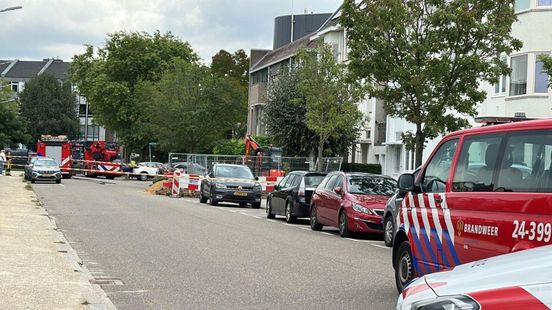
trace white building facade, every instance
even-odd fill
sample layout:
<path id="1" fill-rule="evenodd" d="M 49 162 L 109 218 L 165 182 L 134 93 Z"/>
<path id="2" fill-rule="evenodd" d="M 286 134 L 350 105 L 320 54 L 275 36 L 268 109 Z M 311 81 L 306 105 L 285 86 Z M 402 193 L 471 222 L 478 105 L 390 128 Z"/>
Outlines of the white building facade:
<path id="1" fill-rule="evenodd" d="M 524 115 L 529 118 L 547 118 L 552 117 L 552 104 L 551 93 L 548 85 L 548 76 L 543 70 L 542 62 L 537 59 L 541 54 L 550 55 L 552 48 L 552 0 L 517 0 L 515 6 L 518 20 L 512 27 L 512 35 L 523 42 L 522 49 L 510 55 L 505 55 L 504 59 L 509 65 L 512 70 L 510 76 L 503 76 L 497 84 L 493 85 L 486 84 L 482 85 L 488 95 L 486 100 L 479 106 L 478 111 L 479 116 L 487 116 L 510 117 Z"/>

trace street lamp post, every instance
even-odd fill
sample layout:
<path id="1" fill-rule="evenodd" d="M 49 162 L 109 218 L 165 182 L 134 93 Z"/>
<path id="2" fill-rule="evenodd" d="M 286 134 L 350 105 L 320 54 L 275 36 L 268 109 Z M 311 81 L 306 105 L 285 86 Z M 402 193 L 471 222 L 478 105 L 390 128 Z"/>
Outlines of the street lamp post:
<path id="1" fill-rule="evenodd" d="M 15 10 L 22 9 L 22 6 L 12 6 L 14 7 L 10 7 L 0 10 L 0 14 L 2 12 L 12 11 Z"/>

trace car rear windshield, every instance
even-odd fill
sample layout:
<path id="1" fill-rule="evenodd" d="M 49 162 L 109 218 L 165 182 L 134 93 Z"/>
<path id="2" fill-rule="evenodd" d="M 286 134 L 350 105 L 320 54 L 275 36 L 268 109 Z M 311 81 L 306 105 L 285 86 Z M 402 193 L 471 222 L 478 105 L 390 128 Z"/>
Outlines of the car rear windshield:
<path id="1" fill-rule="evenodd" d="M 305 187 L 308 188 L 315 188 L 322 182 L 325 177 L 325 175 L 306 175 L 305 178 Z"/>
<path id="2" fill-rule="evenodd" d="M 58 166 L 57 162 L 56 162 L 52 160 L 36 160 L 34 164 L 37 167 L 56 167 Z"/>
<path id="3" fill-rule="evenodd" d="M 382 177 L 366 176 L 350 176 L 348 182 L 348 187 L 349 193 L 354 194 L 380 195 L 391 196 L 394 194 L 397 189 L 397 184 L 394 180 L 387 178 Z"/>
<path id="4" fill-rule="evenodd" d="M 216 169 L 215 174 L 216 177 L 227 178 L 252 179 L 254 178 L 249 168 L 248 167 L 236 166 L 218 166 Z"/>

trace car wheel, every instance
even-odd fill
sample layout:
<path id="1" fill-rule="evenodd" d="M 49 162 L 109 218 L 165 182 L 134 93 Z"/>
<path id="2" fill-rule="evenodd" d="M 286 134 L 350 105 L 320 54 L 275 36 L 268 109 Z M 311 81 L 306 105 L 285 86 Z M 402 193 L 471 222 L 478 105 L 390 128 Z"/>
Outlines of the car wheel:
<path id="1" fill-rule="evenodd" d="M 200 203 L 206 203 L 207 201 L 207 197 L 205 197 L 203 193 L 203 189 L 201 186 L 200 190 L 200 194 L 199 199 Z"/>
<path id="2" fill-rule="evenodd" d="M 396 286 L 399 293 L 403 293 L 402 292 L 407 284 L 414 279 L 415 275 L 411 250 L 409 242 L 405 241 L 398 247 L 397 257 L 395 265 L 395 276 Z"/>
<path id="3" fill-rule="evenodd" d="M 323 225 L 318 222 L 317 217 L 317 211 L 314 205 L 311 207 L 310 218 L 310 223 L 311 229 L 315 231 L 319 231 L 322 230 L 323 226 Z"/>
<path id="4" fill-rule="evenodd" d="M 219 202 L 219 201 L 214 198 L 215 196 L 211 191 L 210 195 L 210 199 L 209 197 L 210 203 L 210 205 L 215 206 L 217 206 Z"/>
<path id="5" fill-rule="evenodd" d="M 61 184 L 61 179 L 57 179 L 56 182 L 57 184 Z"/>
<path id="6" fill-rule="evenodd" d="M 252 203 L 252 208 L 255 209 L 259 209 L 261 205 L 260 201 L 259 203 Z"/>
<path id="7" fill-rule="evenodd" d="M 293 223 L 296 221 L 296 217 L 292 215 L 292 209 L 291 205 L 292 205 L 289 201 L 287 202 L 286 203 L 285 214 L 285 218 L 287 223 Z"/>
<path id="8" fill-rule="evenodd" d="M 350 236 L 350 232 L 348 227 L 347 216 L 345 211 L 343 209 L 340 213 L 339 218 L 339 232 L 340 236 L 345 238 Z"/>
<path id="9" fill-rule="evenodd" d="M 148 178 L 148 174 L 145 172 L 141 172 L 141 173 L 138 177 L 139 180 L 142 181 L 147 181 Z"/>
<path id="10" fill-rule="evenodd" d="M 275 218 L 275 214 L 272 213 L 271 200 L 272 199 L 267 199 L 266 218 L 267 217 L 269 219 L 273 219 Z"/>
<path id="11" fill-rule="evenodd" d="M 384 242 L 386 246 L 391 247 L 392 247 L 393 243 L 394 231 L 395 230 L 394 225 L 393 217 L 391 215 L 387 216 L 384 222 Z"/>
<path id="12" fill-rule="evenodd" d="M 31 177 L 30 182 L 34 184 L 35 182 L 36 184 L 36 180 L 32 178 Z"/>

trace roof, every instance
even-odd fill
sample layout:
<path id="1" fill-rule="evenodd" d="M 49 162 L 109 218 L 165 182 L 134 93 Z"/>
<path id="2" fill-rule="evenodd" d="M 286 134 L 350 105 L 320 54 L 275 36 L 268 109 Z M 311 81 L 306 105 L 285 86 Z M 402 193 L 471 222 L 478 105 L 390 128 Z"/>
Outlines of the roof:
<path id="1" fill-rule="evenodd" d="M 314 33 L 314 32 L 308 35 L 307 35 L 302 38 L 292 42 L 268 53 L 263 57 L 255 64 L 250 68 L 250 73 L 252 73 L 273 64 L 289 58 L 296 55 L 298 51 L 302 48 L 309 47 L 313 46 L 314 42 L 309 39 Z"/>
<path id="2" fill-rule="evenodd" d="M 542 119 L 538 120 L 532 120 L 515 122 L 503 124 L 478 127 L 466 129 L 454 132 L 445 137 L 452 137 L 469 134 L 469 135 L 474 134 L 486 133 L 501 132 L 515 131 L 520 130 L 528 130 L 535 129 L 533 130 L 544 129 L 552 129 L 552 119 Z"/>
<path id="3" fill-rule="evenodd" d="M 23 79 L 21 80 L 31 79 L 41 74 L 50 74 L 60 80 L 67 80 L 70 63 L 57 59 L 45 59 L 41 61 L 32 61 L 10 60 L 0 60 L 0 72 L 2 78 L 9 79 Z"/>

